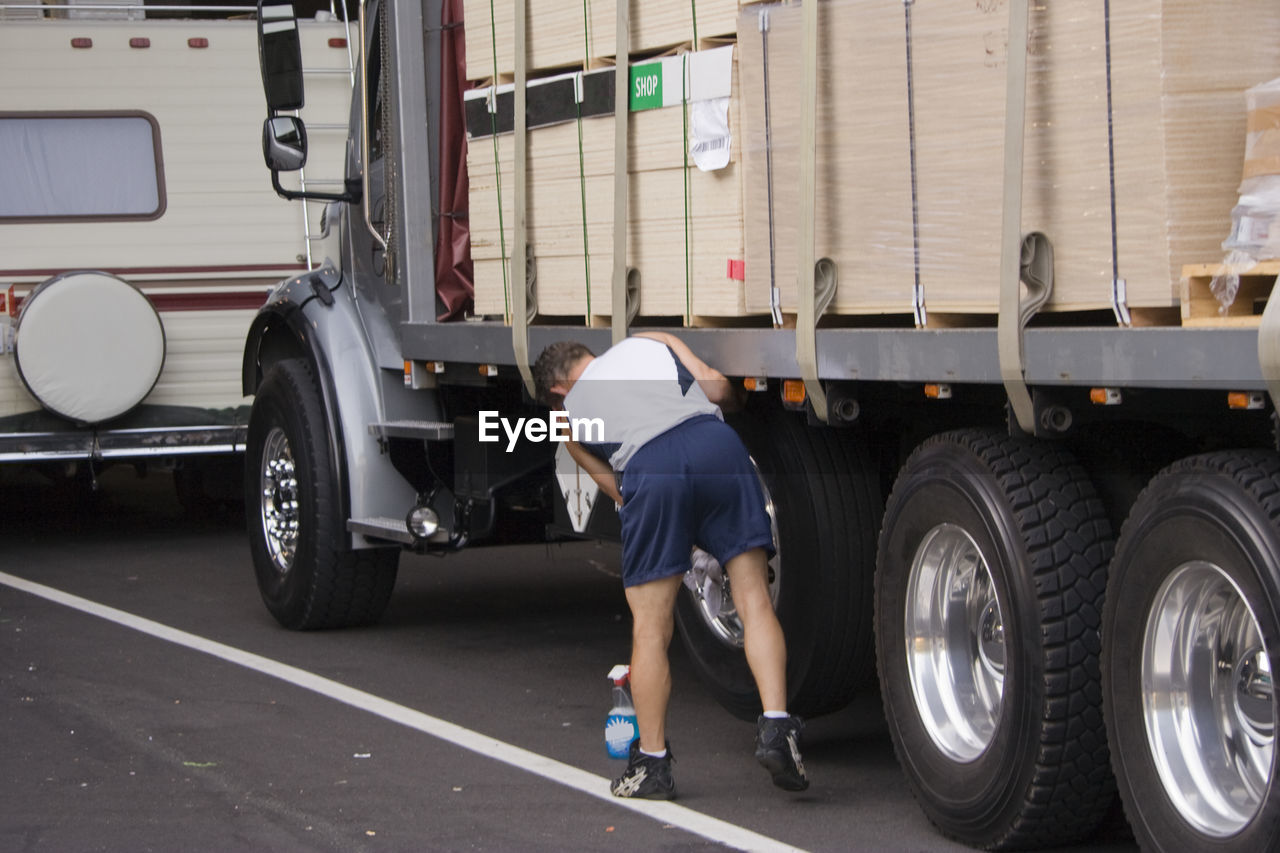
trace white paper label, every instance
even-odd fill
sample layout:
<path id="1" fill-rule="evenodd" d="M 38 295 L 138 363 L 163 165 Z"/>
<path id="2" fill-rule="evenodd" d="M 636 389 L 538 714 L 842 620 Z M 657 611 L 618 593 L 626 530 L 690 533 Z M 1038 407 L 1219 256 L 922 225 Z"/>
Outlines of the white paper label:
<path id="1" fill-rule="evenodd" d="M 690 106 L 690 153 L 699 170 L 710 171 L 724 168 L 730 160 L 731 139 L 728 121 L 729 97 L 694 102 Z"/>

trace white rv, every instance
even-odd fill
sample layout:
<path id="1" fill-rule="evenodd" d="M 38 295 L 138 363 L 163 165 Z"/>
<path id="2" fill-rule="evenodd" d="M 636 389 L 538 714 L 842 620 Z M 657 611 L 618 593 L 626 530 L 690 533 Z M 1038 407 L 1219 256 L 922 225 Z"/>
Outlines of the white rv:
<path id="1" fill-rule="evenodd" d="M 242 451 L 248 410 L 241 383 L 243 344 L 247 328 L 274 283 L 323 262 L 323 203 L 283 203 L 268 186 L 257 132 L 265 99 L 257 76 L 257 23 L 251 9 L 98 2 L 0 3 L 0 463 L 59 461 L 83 473 L 113 459 L 148 460 L 198 470 L 198 463 Z M 311 157 L 293 189 L 341 189 L 354 54 L 358 40 L 339 14 L 320 13 L 298 23 L 306 74 L 304 115 L 308 120 Z"/>

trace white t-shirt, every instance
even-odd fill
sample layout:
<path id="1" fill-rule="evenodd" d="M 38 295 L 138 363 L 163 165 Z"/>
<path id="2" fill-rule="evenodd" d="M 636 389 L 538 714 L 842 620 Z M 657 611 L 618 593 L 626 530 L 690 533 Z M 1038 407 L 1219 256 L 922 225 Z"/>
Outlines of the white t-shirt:
<path id="1" fill-rule="evenodd" d="M 564 406 L 570 419 L 598 419 L 603 425 L 603 436 L 584 430 L 578 438 L 588 448 L 606 457 L 615 470 L 622 471 L 637 450 L 654 437 L 691 418 L 707 414 L 722 418 L 719 407 L 710 401 L 691 374 L 666 344 L 649 338 L 635 337 L 622 341 L 591 361 L 565 397 Z"/>

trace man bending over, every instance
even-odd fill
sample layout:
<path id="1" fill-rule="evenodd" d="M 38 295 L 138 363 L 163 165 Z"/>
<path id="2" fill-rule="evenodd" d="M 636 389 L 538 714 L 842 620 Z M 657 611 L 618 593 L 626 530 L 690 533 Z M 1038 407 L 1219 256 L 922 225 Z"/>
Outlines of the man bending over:
<path id="1" fill-rule="evenodd" d="M 673 634 L 676 599 L 695 544 L 717 558 L 727 575 L 735 608 L 744 626 L 746 658 L 765 710 L 758 723 L 755 755 L 781 789 L 800 792 L 809 786 L 798 747 L 802 721 L 786 713 L 785 642 L 768 590 L 767 561 L 774 553 L 772 531 L 760 485 L 745 448 L 735 431 L 723 422 L 721 410 L 740 404 L 734 387 L 672 334 L 645 331 L 616 345 L 597 357 L 575 341 L 552 344 L 539 357 L 532 371 L 540 401 L 553 408 L 563 408 L 571 419 L 601 419 L 605 425 L 602 443 L 566 443 L 573 458 L 621 508 L 623 584 L 633 619 L 631 680 L 639 737 L 632 743 L 628 768 L 610 787 L 614 796 L 670 799 L 676 796 L 664 723 L 671 690 L 668 649 Z"/>

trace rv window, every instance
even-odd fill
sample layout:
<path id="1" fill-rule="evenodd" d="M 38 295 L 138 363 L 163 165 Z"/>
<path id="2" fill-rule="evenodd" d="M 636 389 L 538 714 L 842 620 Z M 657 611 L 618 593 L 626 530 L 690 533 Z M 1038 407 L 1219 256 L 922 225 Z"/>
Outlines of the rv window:
<path id="1" fill-rule="evenodd" d="M 143 113 L 0 113 L 0 220 L 155 219 L 166 208 L 158 126 L 153 117 Z"/>

